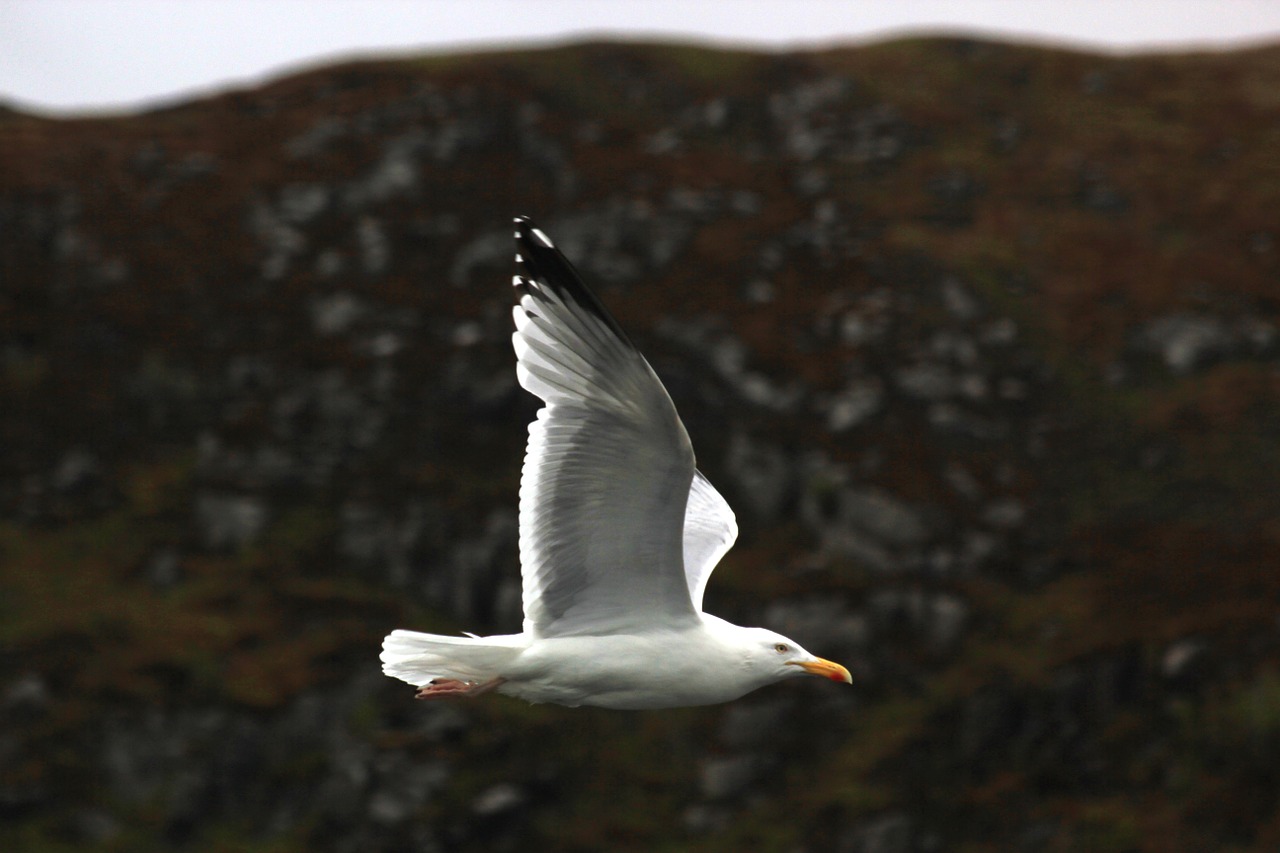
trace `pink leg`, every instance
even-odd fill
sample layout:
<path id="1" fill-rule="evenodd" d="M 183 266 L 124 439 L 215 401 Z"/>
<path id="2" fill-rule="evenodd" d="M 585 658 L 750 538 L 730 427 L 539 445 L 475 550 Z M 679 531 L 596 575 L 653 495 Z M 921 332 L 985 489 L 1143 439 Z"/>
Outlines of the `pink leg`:
<path id="1" fill-rule="evenodd" d="M 448 678 L 438 678 L 419 689 L 414 698 L 427 699 L 450 697 L 465 697 L 470 698 L 482 695 L 491 691 L 506 682 L 506 678 L 499 677 L 483 682 L 465 682 L 460 680 Z"/>

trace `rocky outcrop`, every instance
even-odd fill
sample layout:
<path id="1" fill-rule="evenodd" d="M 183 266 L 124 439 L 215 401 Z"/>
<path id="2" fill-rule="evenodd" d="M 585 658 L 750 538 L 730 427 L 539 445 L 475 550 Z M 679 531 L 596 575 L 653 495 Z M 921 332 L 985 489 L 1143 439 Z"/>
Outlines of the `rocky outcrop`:
<path id="1" fill-rule="evenodd" d="M 447 59 L 350 64 L 129 118 L 51 121 L 0 111 L 0 213 L 0 814 L 0 847 L 371 849 L 752 849 L 894 851 L 949 849 L 1262 849 L 1275 841 L 1277 730 L 1276 557 L 1277 262 L 1270 219 L 1275 52 L 1114 59 L 961 40 L 923 40 L 788 56 L 608 43 Z M 536 405 L 516 384 L 510 350 L 511 215 L 533 215 L 591 281 L 670 388 L 705 471 L 735 507 L 743 532 L 707 591 L 709 610 L 784 631 L 854 672 L 853 690 L 796 681 L 719 708 L 641 716 L 530 707 L 495 697 L 470 705 L 426 705 L 377 671 L 378 640 L 393 626 L 503 633 L 520 624 L 516 497 L 525 426 Z"/>

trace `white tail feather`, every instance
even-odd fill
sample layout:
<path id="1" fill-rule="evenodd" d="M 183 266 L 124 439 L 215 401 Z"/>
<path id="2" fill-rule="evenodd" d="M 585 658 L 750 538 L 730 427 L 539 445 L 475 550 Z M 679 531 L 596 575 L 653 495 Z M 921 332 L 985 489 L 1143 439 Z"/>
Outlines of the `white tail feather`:
<path id="1" fill-rule="evenodd" d="M 381 656 L 384 674 L 418 686 L 426 685 L 436 678 L 448 678 L 466 681 L 484 682 L 503 675 L 503 671 L 522 651 L 524 638 L 518 635 L 487 637 L 466 636 L 458 637 L 430 634 L 400 629 L 392 632 L 384 638 Z"/>

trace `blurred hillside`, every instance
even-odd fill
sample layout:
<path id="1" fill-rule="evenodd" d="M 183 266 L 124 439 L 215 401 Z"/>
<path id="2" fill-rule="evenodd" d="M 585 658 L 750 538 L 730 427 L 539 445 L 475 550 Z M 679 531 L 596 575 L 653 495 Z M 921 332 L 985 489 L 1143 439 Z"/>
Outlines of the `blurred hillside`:
<path id="1" fill-rule="evenodd" d="M 410 850 L 1129 851 L 1276 850 L 1280 834 L 1280 47 L 1217 55 L 1120 58 L 934 38 L 792 56 L 618 44 L 338 66 L 128 118 L 50 121 L 0 109 L 0 845 L 5 850 Z M 531 398 L 517 387 L 509 342 L 513 214 L 531 215 L 575 262 L 662 376 L 686 422 L 703 469 L 736 509 L 743 533 L 708 588 L 709 611 L 783 631 L 854 671 L 855 687 L 792 681 L 723 707 L 638 714 L 528 706 L 499 696 L 460 705 L 422 703 L 377 670 L 379 639 L 392 627 L 503 633 L 520 626 L 515 497 Z"/>

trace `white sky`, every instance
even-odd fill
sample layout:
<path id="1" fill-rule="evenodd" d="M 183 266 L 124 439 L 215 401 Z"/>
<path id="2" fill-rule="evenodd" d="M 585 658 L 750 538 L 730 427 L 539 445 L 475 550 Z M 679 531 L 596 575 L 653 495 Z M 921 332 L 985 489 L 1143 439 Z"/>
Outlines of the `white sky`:
<path id="1" fill-rule="evenodd" d="M 1280 41 L 1280 0 L 805 0 L 398 0 L 0 0 L 0 100 L 26 110 L 58 114 L 74 111 L 117 111 L 253 83 L 279 74 L 347 57 L 556 42 L 585 36 L 616 35 L 631 38 L 675 38 L 774 48 L 867 41 L 905 32 L 965 32 L 1115 51 L 1213 47 Z"/>

